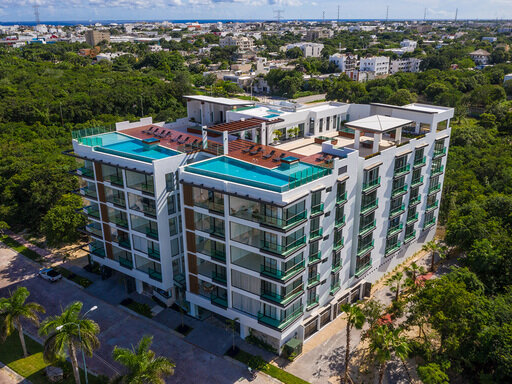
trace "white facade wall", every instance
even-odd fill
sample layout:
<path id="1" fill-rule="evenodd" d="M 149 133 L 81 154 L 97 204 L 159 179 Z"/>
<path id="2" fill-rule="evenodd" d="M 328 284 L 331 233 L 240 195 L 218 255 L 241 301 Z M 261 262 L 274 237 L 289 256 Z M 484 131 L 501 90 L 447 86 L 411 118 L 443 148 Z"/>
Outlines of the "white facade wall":
<path id="1" fill-rule="evenodd" d="M 375 72 L 375 76 L 385 75 L 389 73 L 389 65 L 390 59 L 387 57 L 381 56 L 383 57 L 376 57 L 360 58 L 360 71 L 364 71 Z"/>

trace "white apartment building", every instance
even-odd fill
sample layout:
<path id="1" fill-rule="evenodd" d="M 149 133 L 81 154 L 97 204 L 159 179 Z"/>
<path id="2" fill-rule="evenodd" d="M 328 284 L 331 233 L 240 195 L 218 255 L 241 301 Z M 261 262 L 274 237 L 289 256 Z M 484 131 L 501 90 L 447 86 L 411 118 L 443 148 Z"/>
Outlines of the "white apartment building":
<path id="1" fill-rule="evenodd" d="M 341 72 L 345 72 L 355 70 L 357 66 L 357 59 L 358 59 L 357 55 L 345 54 L 336 53 L 336 54 L 331 55 L 329 58 L 329 62 L 333 63 L 339 68 Z"/>
<path id="2" fill-rule="evenodd" d="M 392 74 L 399 72 L 420 72 L 420 65 L 423 60 L 416 58 L 408 58 L 404 59 L 391 60 L 389 69 L 389 73 Z"/>
<path id="3" fill-rule="evenodd" d="M 390 61 L 389 57 L 381 56 L 376 56 L 372 57 L 360 58 L 359 70 L 362 71 L 374 72 L 375 76 L 380 76 L 389 74 L 389 65 Z"/>
<path id="4" fill-rule="evenodd" d="M 241 51 L 253 50 L 254 46 L 253 40 L 250 38 L 243 36 L 228 36 L 221 38 L 219 41 L 219 45 L 222 47 L 236 46 Z"/>
<path id="5" fill-rule="evenodd" d="M 417 47 L 417 43 L 418 42 L 407 39 L 404 39 L 400 44 L 401 47 L 404 52 L 413 52 Z"/>
<path id="6" fill-rule="evenodd" d="M 323 44 L 319 43 L 300 42 L 300 43 L 289 44 L 284 47 L 281 48 L 282 50 L 287 51 L 293 48 L 297 47 L 301 49 L 304 57 L 320 57 L 324 46 Z"/>
<path id="7" fill-rule="evenodd" d="M 356 301 L 368 294 L 371 284 L 409 257 L 434 236 L 454 109 L 412 103 L 401 107 L 382 104 L 357 105 L 334 102 L 311 106 L 290 103 L 262 104 L 204 96 L 187 96 L 188 117 L 170 124 L 154 123 L 148 118 L 135 123 L 118 123 L 115 132 L 82 131 L 74 134 L 72 155 L 78 157 L 85 165 L 76 172 L 82 179 L 83 187 L 79 192 L 88 202 L 83 212 L 90 219 L 85 231 L 93 238 L 90 247 L 91 258 L 102 265 L 104 270 L 126 278 L 136 290 L 154 295 L 168 304 L 177 303 L 199 318 L 211 312 L 229 319 L 237 319 L 242 338 L 250 334 L 263 340 L 281 351 L 285 345 L 300 345 L 340 314 L 340 304 Z"/>

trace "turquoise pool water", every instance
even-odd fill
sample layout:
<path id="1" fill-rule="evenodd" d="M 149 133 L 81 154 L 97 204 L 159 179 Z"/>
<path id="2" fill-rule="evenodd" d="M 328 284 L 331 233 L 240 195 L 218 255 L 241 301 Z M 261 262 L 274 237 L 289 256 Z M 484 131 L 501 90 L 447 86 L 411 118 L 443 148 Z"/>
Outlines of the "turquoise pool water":
<path id="1" fill-rule="evenodd" d="M 83 144 L 93 146 L 96 151 L 106 153 L 112 154 L 137 160 L 147 162 L 164 158 L 180 153 L 157 145 L 153 145 L 149 147 L 144 145 L 141 140 L 116 132 L 111 132 L 105 134 L 83 138 Z"/>
<path id="2" fill-rule="evenodd" d="M 234 182 L 242 184 L 279 192 L 283 192 L 326 175 L 330 173 L 329 170 L 304 163 L 299 163 L 295 166 L 289 169 L 282 169 L 281 167 L 274 169 L 270 169 L 225 156 L 221 156 L 192 165 L 187 166 L 186 170 L 190 172 Z"/>

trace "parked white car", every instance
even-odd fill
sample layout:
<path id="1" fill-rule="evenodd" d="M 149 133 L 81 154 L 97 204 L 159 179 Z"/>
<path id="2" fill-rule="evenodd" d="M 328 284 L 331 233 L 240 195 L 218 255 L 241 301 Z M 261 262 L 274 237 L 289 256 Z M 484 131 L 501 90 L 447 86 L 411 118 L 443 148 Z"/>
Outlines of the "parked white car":
<path id="1" fill-rule="evenodd" d="M 38 276 L 49 281 L 54 282 L 60 280 L 63 276 L 53 268 L 44 268 L 40 270 L 39 269 Z"/>

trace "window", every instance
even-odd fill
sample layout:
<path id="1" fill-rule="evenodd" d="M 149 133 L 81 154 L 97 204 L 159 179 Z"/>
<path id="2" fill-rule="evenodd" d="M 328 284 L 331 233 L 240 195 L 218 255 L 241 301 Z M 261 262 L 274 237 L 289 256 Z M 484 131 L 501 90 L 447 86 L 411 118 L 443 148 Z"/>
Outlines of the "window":
<path id="1" fill-rule="evenodd" d="M 176 188 L 175 176 L 174 173 L 169 173 L 165 175 L 166 188 L 167 192 L 171 192 L 175 190 Z"/>
<path id="2" fill-rule="evenodd" d="M 346 165 L 341 167 L 340 167 L 338 171 L 338 175 L 340 175 L 347 172 L 347 168 L 348 169 Z"/>
<path id="3" fill-rule="evenodd" d="M 378 180 L 379 174 L 379 167 L 375 167 L 371 169 L 364 172 L 364 178 L 363 183 L 366 184 L 370 184 Z"/>
<path id="4" fill-rule="evenodd" d="M 424 148 L 419 148 L 415 150 L 414 161 L 415 164 L 420 163 L 423 161 L 424 153 Z"/>
<path id="5" fill-rule="evenodd" d="M 412 177 L 412 181 L 413 183 L 418 182 L 421 178 L 421 168 L 418 168 L 413 171 Z"/>
<path id="6" fill-rule="evenodd" d="M 356 264 L 356 272 L 367 266 L 371 261 L 371 254 L 369 253 L 362 257 L 357 257 Z"/>
<path id="7" fill-rule="evenodd" d="M 168 213 L 170 215 L 175 214 L 176 212 L 175 200 L 175 196 L 174 195 L 170 195 L 167 197 Z"/>
<path id="8" fill-rule="evenodd" d="M 346 199 L 346 182 L 340 182 L 337 184 L 336 199 L 337 201 L 341 201 Z"/>
<path id="9" fill-rule="evenodd" d="M 395 159 L 394 168 L 395 172 L 400 170 L 406 167 L 407 163 L 407 155 L 402 155 L 404 156 L 396 157 Z"/>
<path id="10" fill-rule="evenodd" d="M 178 220 L 178 217 L 174 217 L 169 219 L 169 232 L 170 236 L 174 236 L 178 234 L 178 228 L 177 224 Z"/>
<path id="11" fill-rule="evenodd" d="M 391 200 L 391 204 L 390 211 L 392 212 L 396 210 L 401 208 L 402 204 L 402 196 L 399 197 Z"/>

